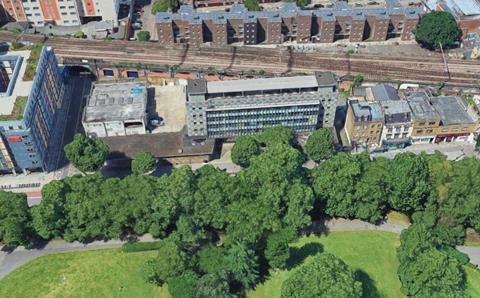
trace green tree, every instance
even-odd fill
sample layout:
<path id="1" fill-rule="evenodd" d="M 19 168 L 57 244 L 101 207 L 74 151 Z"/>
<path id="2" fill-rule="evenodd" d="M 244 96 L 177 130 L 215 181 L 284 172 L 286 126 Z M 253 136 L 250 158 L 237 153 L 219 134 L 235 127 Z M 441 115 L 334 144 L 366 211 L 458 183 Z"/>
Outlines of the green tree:
<path id="1" fill-rule="evenodd" d="M 290 257 L 290 252 L 289 243 L 293 242 L 297 238 L 296 230 L 287 228 L 280 231 L 272 234 L 268 236 L 266 246 L 264 253 L 270 267 L 276 269 L 283 269 L 285 268 Z"/>
<path id="2" fill-rule="evenodd" d="M 202 228 L 197 225 L 190 216 L 182 215 L 176 222 L 176 228 L 177 226 L 176 234 L 179 238 L 180 243 L 185 246 L 191 248 L 195 248 L 199 246 L 201 241 L 206 238 L 205 233 Z"/>
<path id="3" fill-rule="evenodd" d="M 228 272 L 232 273 L 232 278 L 246 289 L 252 288 L 256 283 L 259 277 L 259 271 L 258 258 L 253 250 L 244 244 L 237 243 L 232 246 L 228 251 L 226 258 L 226 264 Z"/>
<path id="4" fill-rule="evenodd" d="M 220 230 L 224 229 L 228 221 L 228 215 L 225 211 L 231 200 L 231 196 L 235 189 L 234 178 L 227 173 L 211 165 L 206 165 L 195 171 L 196 190 L 194 196 L 193 216 L 196 222 L 204 227 L 208 227 Z"/>
<path id="5" fill-rule="evenodd" d="M 158 256 L 154 260 L 147 264 L 147 266 L 151 267 L 148 280 L 158 285 L 162 285 L 166 282 L 168 282 L 172 279 L 181 276 L 185 272 L 193 268 L 193 258 L 186 252 L 171 238 L 168 238 L 163 240 L 158 252 Z"/>
<path id="6" fill-rule="evenodd" d="M 429 249 L 419 255 L 415 258 L 407 262 L 401 263 L 398 270 L 399 276 L 402 283 L 402 292 L 411 297 L 464 297 L 465 279 L 465 274 L 457 260 L 449 255 L 436 249 Z"/>
<path id="7" fill-rule="evenodd" d="M 285 2 L 295 2 L 297 5 L 298 6 L 303 8 L 304 7 L 310 4 L 311 2 L 311 0 L 282 0 Z"/>
<path id="8" fill-rule="evenodd" d="M 179 4 L 178 0 L 155 0 L 152 5 L 152 6 L 151 10 L 152 14 L 156 14 L 160 12 L 165 12 L 170 10 L 172 11 L 176 11 L 177 7 L 178 9 Z"/>
<path id="9" fill-rule="evenodd" d="M 150 35 L 150 32 L 148 31 L 141 31 L 137 33 L 137 37 L 138 41 L 144 41 L 142 42 L 149 41 L 151 37 Z"/>
<path id="10" fill-rule="evenodd" d="M 462 33 L 458 26 L 454 17 L 449 12 L 442 12 L 434 11 L 428 13 L 421 18 L 414 32 L 417 41 L 423 45 L 431 49 L 440 49 L 440 45 L 444 48 L 450 47 L 461 38 Z"/>
<path id="11" fill-rule="evenodd" d="M 477 137 L 477 139 L 475 145 L 475 151 L 478 151 L 476 152 L 480 151 L 480 137 Z"/>
<path id="12" fill-rule="evenodd" d="M 81 134 L 76 134 L 73 141 L 65 146 L 64 150 L 67 157 L 69 161 L 73 163 L 76 168 L 83 172 L 90 172 L 98 170 L 103 164 L 108 154 L 109 150 L 108 146 L 99 139 L 95 137 L 86 137 Z"/>
<path id="13" fill-rule="evenodd" d="M 362 297 L 362 286 L 361 282 L 356 280 L 354 272 L 340 259 L 329 253 L 323 253 L 315 256 L 311 262 L 302 266 L 293 272 L 282 285 L 281 292 L 281 298 L 288 298 L 340 297 Z"/>
<path id="14" fill-rule="evenodd" d="M 170 280 L 168 284 L 168 288 L 170 295 L 174 298 L 196 298 L 196 288 L 199 278 L 199 276 L 193 271 L 189 270 L 184 272 L 183 274 Z"/>
<path id="15" fill-rule="evenodd" d="M 199 250 L 197 254 L 198 258 L 198 265 L 200 270 L 205 273 L 210 274 L 214 274 L 219 273 L 226 269 L 226 261 L 225 257 L 227 253 L 226 249 L 222 247 L 216 246 L 210 244 L 205 246 L 204 246 Z"/>
<path id="16" fill-rule="evenodd" d="M 390 174 L 387 179 L 389 188 L 389 203 L 394 209 L 406 213 L 413 213 L 414 211 L 422 209 L 425 202 L 429 195 L 431 189 L 430 184 L 428 164 L 423 155 L 416 155 L 413 153 L 404 153 L 396 155 L 391 164 L 390 170 Z"/>
<path id="17" fill-rule="evenodd" d="M 74 33 L 74 37 L 77 38 L 85 38 L 86 36 L 84 32 L 82 31 L 78 31 Z"/>
<path id="18" fill-rule="evenodd" d="M 259 146 L 257 142 L 254 137 L 250 136 L 241 136 L 237 138 L 237 139 L 232 149 L 231 154 L 232 161 L 236 164 L 244 167 L 248 167 L 250 163 L 250 159 L 254 156 L 258 155 L 260 152 Z"/>
<path id="19" fill-rule="evenodd" d="M 62 181 L 57 181 L 55 180 L 43 186 L 41 193 L 42 193 L 42 199 L 39 205 L 32 209 L 33 225 L 36 231 L 43 239 L 48 240 L 55 237 L 59 237 L 63 236 L 64 231 L 67 221 L 65 214 L 65 203 L 66 205 L 65 196 L 67 191 L 67 185 Z"/>
<path id="20" fill-rule="evenodd" d="M 251 11 L 260 11 L 260 6 L 257 0 L 245 0 L 243 3 L 248 10 Z"/>
<path id="21" fill-rule="evenodd" d="M 332 133 L 331 129 L 326 128 L 322 128 L 313 132 L 309 137 L 305 145 L 305 152 L 312 160 L 319 161 L 330 158 L 335 153 L 334 137 Z"/>
<path id="22" fill-rule="evenodd" d="M 196 292 L 195 298 L 230 298 L 234 297 L 230 292 L 229 279 L 227 273 L 223 272 L 221 273 L 211 274 L 207 274 L 201 277 L 197 283 Z"/>
<path id="23" fill-rule="evenodd" d="M 282 144 L 289 145 L 293 144 L 294 135 L 292 129 L 288 127 L 280 126 L 275 127 L 267 128 L 261 133 L 256 135 L 256 138 L 262 146 L 271 146 L 277 144 Z"/>
<path id="24" fill-rule="evenodd" d="M 135 156 L 133 160 L 131 165 L 133 174 L 139 175 L 144 174 L 154 169 L 156 164 L 156 159 L 151 153 L 144 151 L 139 151 Z"/>
<path id="25" fill-rule="evenodd" d="M 15 247 L 21 245 L 28 247 L 32 245 L 35 237 L 32 227 L 32 221 L 31 216 L 27 202 L 27 198 L 25 194 L 21 194 L 9 192 L 0 191 L 0 239 L 5 245 Z"/>

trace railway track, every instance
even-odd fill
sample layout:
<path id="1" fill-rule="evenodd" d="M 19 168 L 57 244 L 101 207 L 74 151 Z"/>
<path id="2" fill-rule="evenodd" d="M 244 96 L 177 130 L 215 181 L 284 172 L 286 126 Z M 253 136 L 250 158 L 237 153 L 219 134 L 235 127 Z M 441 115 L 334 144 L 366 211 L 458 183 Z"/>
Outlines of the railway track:
<path id="1" fill-rule="evenodd" d="M 48 45 L 54 47 L 58 56 L 62 58 L 91 59 L 106 62 L 128 62 L 159 65 L 170 64 L 176 64 L 182 67 L 195 67 L 204 69 L 211 67 L 233 71 L 241 70 L 260 69 L 273 73 L 306 72 L 317 70 L 333 71 L 340 75 L 351 74 L 361 74 L 367 77 L 382 80 L 388 79 L 408 82 L 431 83 L 446 83 L 454 85 L 474 86 L 478 87 L 480 83 L 480 63 L 476 61 L 467 61 L 456 59 L 449 59 L 449 72 L 446 71 L 443 60 L 440 55 L 424 57 L 399 57 L 359 54 L 345 54 L 316 52 L 302 53 L 289 50 L 285 48 L 260 48 L 232 47 L 222 48 L 212 47 L 192 48 L 185 46 L 164 47 L 159 43 L 143 43 L 124 41 L 108 41 L 86 40 L 54 37 L 44 41 Z M 24 35 L 20 39 L 36 42 L 43 42 L 43 36 Z M 0 40 L 12 40 L 12 34 L 0 31 Z"/>

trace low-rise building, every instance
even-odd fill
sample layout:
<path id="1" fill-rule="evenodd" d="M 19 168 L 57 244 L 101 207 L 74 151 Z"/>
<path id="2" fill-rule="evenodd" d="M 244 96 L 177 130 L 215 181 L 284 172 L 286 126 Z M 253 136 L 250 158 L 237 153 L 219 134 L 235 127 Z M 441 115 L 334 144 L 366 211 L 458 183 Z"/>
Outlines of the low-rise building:
<path id="1" fill-rule="evenodd" d="M 87 135 L 100 137 L 121 136 L 140 134 L 146 134 L 147 118 L 147 105 L 148 95 L 146 82 L 122 82 L 120 83 L 99 83 L 93 84 L 88 101 L 83 113 L 82 123 Z"/>
<path id="2" fill-rule="evenodd" d="M 382 138 L 383 146 L 387 149 L 403 148 L 407 146 L 411 143 L 411 137 L 413 128 L 412 124 L 411 109 L 407 101 L 403 100 L 386 100 L 378 102 L 382 107 L 384 115 L 384 124 L 382 134 Z"/>
<path id="3" fill-rule="evenodd" d="M 280 125 L 290 127 L 296 132 L 310 132 L 320 127 L 333 127 L 338 99 L 338 92 L 336 86 L 336 81 L 332 73 L 322 73 L 318 72 L 314 75 L 240 80 L 223 81 L 189 80 L 187 88 L 187 118 L 188 136 L 200 138 L 231 138 L 243 135 L 255 134 L 266 128 Z"/>
<path id="4" fill-rule="evenodd" d="M 379 84 L 375 86 L 366 90 L 366 94 L 367 100 L 380 102 L 381 101 L 393 101 L 400 100 L 400 98 L 398 94 L 396 89 L 393 86 L 385 84 Z"/>
<path id="5" fill-rule="evenodd" d="M 429 98 L 426 94 L 422 92 L 417 92 L 419 93 L 414 93 L 408 96 L 407 100 L 410 106 L 412 113 L 412 123 L 413 127 L 412 132 L 412 143 L 433 143 L 435 139 L 435 135 L 437 131 L 440 124 L 440 116 L 429 102 Z"/>
<path id="6" fill-rule="evenodd" d="M 345 130 L 351 146 L 355 148 L 358 146 L 366 148 L 370 148 L 379 146 L 382 133 L 382 129 L 384 120 L 384 117 L 381 106 L 377 103 L 357 100 L 349 100 L 345 125 Z"/>
<path id="7" fill-rule="evenodd" d="M 440 116 L 440 125 L 437 129 L 436 134 L 435 143 L 465 141 L 473 141 L 474 134 L 478 126 L 478 124 L 467 111 L 467 108 L 461 98 L 453 96 L 441 96 L 432 98 L 430 100 L 433 106 Z"/>

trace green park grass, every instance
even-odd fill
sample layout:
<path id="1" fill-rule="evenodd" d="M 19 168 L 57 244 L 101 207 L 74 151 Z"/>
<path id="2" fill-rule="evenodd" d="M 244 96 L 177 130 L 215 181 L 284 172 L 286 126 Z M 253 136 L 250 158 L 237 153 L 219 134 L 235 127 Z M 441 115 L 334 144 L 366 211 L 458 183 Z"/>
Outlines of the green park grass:
<path id="1" fill-rule="evenodd" d="M 386 232 L 368 231 L 356 232 L 333 232 L 326 236 L 316 236 L 304 237 L 292 246 L 295 252 L 294 259 L 295 267 L 304 263 L 308 263 L 316 252 L 329 252 L 344 260 L 353 270 L 357 271 L 362 280 L 364 287 L 364 297 L 404 297 L 400 291 L 400 282 L 397 276 L 397 272 L 398 262 L 396 256 L 396 247 L 400 244 L 398 235 Z M 283 271 L 273 272 L 271 277 L 262 284 L 258 285 L 256 289 L 247 295 L 251 298 L 279 298 L 283 281 L 287 279 L 292 270 Z"/>
<path id="2" fill-rule="evenodd" d="M 158 288 L 145 282 L 141 270 L 148 257 L 155 256 L 157 252 L 122 253 L 120 249 L 108 249 L 84 252 L 62 253 L 44 256 L 30 262 L 16 270 L 0 281 L 0 297 L 159 297 L 166 298 L 170 297 L 166 287 Z"/>
<path id="3" fill-rule="evenodd" d="M 0 281 L 0 297 L 150 297 L 171 298 L 166 287 L 158 288 L 145 282 L 141 271 L 144 263 L 151 257 L 156 255 L 155 251 L 131 253 L 123 253 L 119 248 L 84 252 L 60 253 L 41 257 L 19 268 Z M 309 262 L 315 253 L 330 252 L 344 260 L 360 277 L 364 286 L 364 297 L 403 297 L 396 271 L 398 266 L 396 255 L 396 248 L 399 244 L 399 236 L 393 233 L 374 231 L 350 231 L 346 232 L 333 232 L 326 236 L 316 236 L 304 237 L 292 245 L 293 252 L 289 270 L 271 272 L 271 276 L 254 290 L 248 292 L 247 298 L 279 298 L 282 284 L 292 271 L 302 264 Z M 465 266 L 468 281 L 467 292 L 470 297 L 480 297 L 480 271 Z"/>

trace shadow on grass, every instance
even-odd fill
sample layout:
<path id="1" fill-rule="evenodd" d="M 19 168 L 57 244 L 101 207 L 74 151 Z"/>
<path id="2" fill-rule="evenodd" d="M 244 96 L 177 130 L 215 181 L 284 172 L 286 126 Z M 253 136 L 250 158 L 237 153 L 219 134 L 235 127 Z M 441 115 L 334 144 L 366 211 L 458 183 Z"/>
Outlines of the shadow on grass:
<path id="1" fill-rule="evenodd" d="M 294 247 L 290 249 L 290 257 L 288 261 L 287 262 L 287 269 L 289 270 L 298 265 L 302 263 L 307 257 L 316 255 L 317 254 L 323 252 L 323 247 L 321 244 L 317 243 L 308 243 L 299 248 Z"/>
<path id="2" fill-rule="evenodd" d="M 370 277 L 367 273 L 362 270 L 355 270 L 355 275 L 357 279 L 358 280 L 362 282 L 362 287 L 363 293 L 362 297 L 367 298 L 380 298 L 381 296 L 378 291 L 375 285 L 375 283 Z"/>

